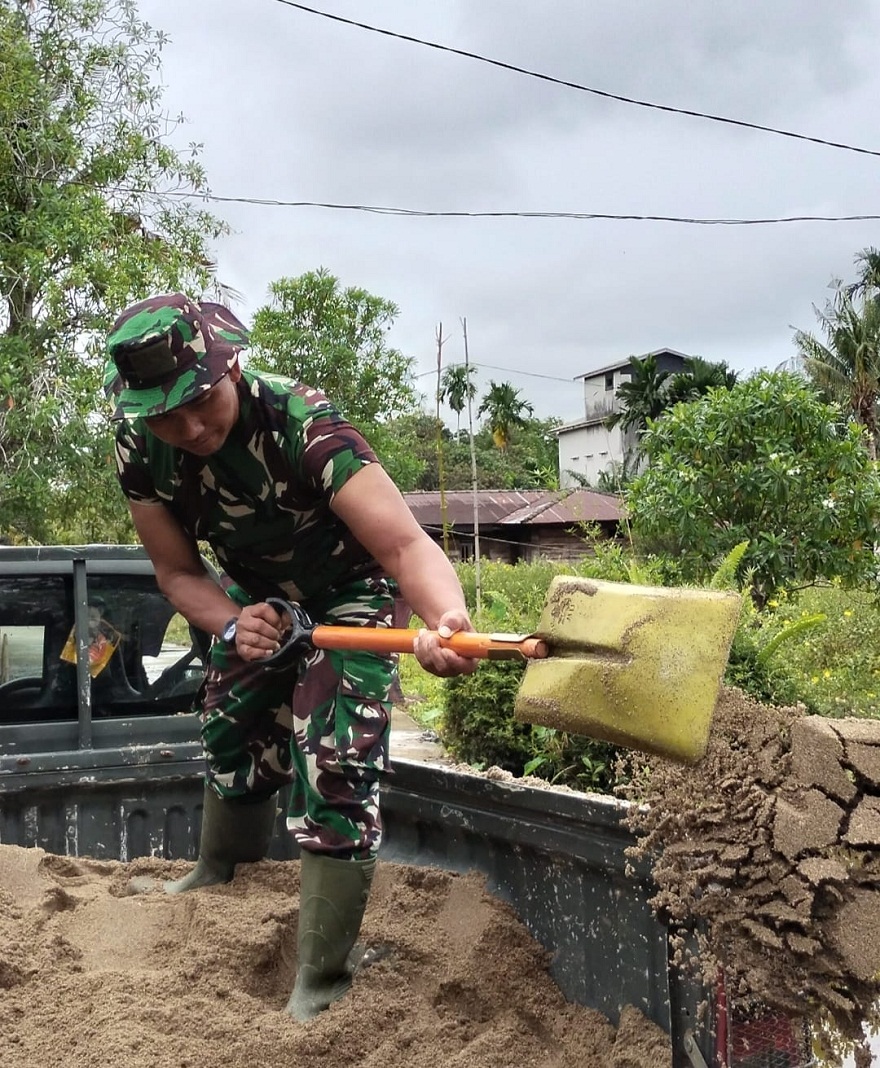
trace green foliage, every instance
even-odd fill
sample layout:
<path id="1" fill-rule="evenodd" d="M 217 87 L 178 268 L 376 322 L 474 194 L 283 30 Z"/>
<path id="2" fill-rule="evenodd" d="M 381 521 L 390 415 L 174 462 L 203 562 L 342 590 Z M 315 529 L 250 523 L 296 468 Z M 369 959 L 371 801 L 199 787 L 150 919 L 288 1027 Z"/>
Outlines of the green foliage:
<path id="1" fill-rule="evenodd" d="M 534 726 L 532 732 L 532 746 L 537 754 L 524 765 L 523 775 L 535 775 L 552 783 L 559 783 L 588 792 L 611 792 L 616 784 L 615 768 L 617 760 L 617 750 L 611 745 L 576 735 L 541 726 Z"/>
<path id="2" fill-rule="evenodd" d="M 733 547 L 720 563 L 710 581 L 709 585 L 710 589 L 726 589 L 739 588 L 736 578 L 737 573 L 748 547 L 748 542 L 744 541 Z"/>
<path id="3" fill-rule="evenodd" d="M 678 403 L 689 403 L 705 395 L 714 388 L 731 389 L 739 379 L 737 373 L 729 369 L 726 362 L 712 362 L 696 356 L 686 359 L 685 370 L 675 374 L 668 380 L 666 394 L 667 407 L 671 407 Z"/>
<path id="4" fill-rule="evenodd" d="M 164 37 L 137 19 L 133 5 L 123 0 L 37 0 L 29 4 L 0 0 L 0 294 L 0 532 L 14 540 L 83 540 L 90 532 L 126 529 L 124 502 L 115 484 L 110 432 L 100 391 L 105 332 L 122 307 L 152 291 L 183 289 L 199 295 L 213 276 L 206 242 L 224 232 L 223 224 L 207 213 L 167 193 L 205 190 L 206 182 L 194 145 L 185 159 L 169 147 L 165 137 L 174 125 L 161 111 L 158 69 Z"/>
<path id="5" fill-rule="evenodd" d="M 249 364 L 253 369 L 292 378 L 321 390 L 366 437 L 394 481 L 402 489 L 410 488 L 422 475 L 425 463 L 415 448 L 415 429 L 406 423 L 402 431 L 397 425 L 402 416 L 416 412 L 416 395 L 411 382 L 412 361 L 388 344 L 388 336 L 399 310 L 394 303 L 357 287 L 343 287 L 338 278 L 323 268 L 295 277 L 284 277 L 270 284 L 270 303 L 258 309 L 253 318 Z"/>
<path id="6" fill-rule="evenodd" d="M 742 542 L 749 541 L 741 563 L 752 575 L 752 594 L 760 605 L 780 589 L 832 577 L 851 587 L 871 580 L 877 568 L 873 549 L 880 508 L 880 476 L 868 458 L 860 428 L 838 426 L 835 409 L 819 400 L 810 386 L 794 375 L 762 372 L 728 390 L 714 390 L 699 401 L 677 407 L 651 425 L 641 441 L 649 467 L 628 487 L 627 504 L 633 534 L 641 546 L 676 558 L 686 581 L 701 581 L 710 571 L 714 562 Z"/>
<path id="7" fill-rule="evenodd" d="M 485 661 L 473 675 L 450 678 L 445 683 L 445 709 L 441 734 L 444 746 L 456 759 L 485 766 L 495 765 L 520 776 L 526 764 L 534 754 L 531 725 L 516 722 L 513 715 L 513 706 L 526 666 L 520 661 Z"/>
<path id="8" fill-rule="evenodd" d="M 861 279 L 853 285 L 845 285 L 839 280 L 834 283 L 835 293 L 822 310 L 813 307 L 825 338 L 825 343 L 805 331 L 796 331 L 794 341 L 803 358 L 807 373 L 826 398 L 839 404 L 850 417 L 866 428 L 871 458 L 877 459 L 878 436 L 878 399 L 880 395 L 880 304 L 877 273 L 878 255 L 875 249 L 865 249 L 856 260 L 862 263 Z"/>
<path id="9" fill-rule="evenodd" d="M 509 443 L 512 428 L 526 426 L 526 416 L 532 416 L 533 408 L 529 402 L 520 397 L 520 391 L 507 382 L 497 383 L 490 380 L 489 388 L 482 400 L 477 412 L 478 416 L 486 416 L 488 426 L 495 444 L 500 449 L 506 449 Z"/>
<path id="10" fill-rule="evenodd" d="M 482 766 L 498 766 L 516 775 L 528 774 L 584 790 L 609 790 L 614 784 L 615 751 L 612 746 L 573 734 L 517 722 L 513 714 L 514 701 L 527 665 L 517 661 L 486 661 L 474 675 L 447 679 L 445 685 L 445 711 L 442 723 L 442 740 L 449 753 L 458 760 Z"/>
<path id="11" fill-rule="evenodd" d="M 615 395 L 620 403 L 619 409 L 607 418 L 606 425 L 611 428 L 619 424 L 623 432 L 634 432 L 641 435 L 649 421 L 658 418 L 666 406 L 666 390 L 670 372 L 659 368 L 656 355 L 649 354 L 641 358 L 634 356 L 630 358 L 631 370 L 629 380 L 622 383 Z"/>
<path id="12" fill-rule="evenodd" d="M 365 430 L 415 409 L 415 395 L 410 382 L 412 361 L 388 344 L 387 336 L 399 311 L 394 303 L 356 287 L 343 288 L 339 279 L 323 268 L 295 277 L 284 277 L 270 284 L 270 304 L 257 309 L 252 321 L 250 366 L 259 370 L 289 377 L 313 386 L 325 393 L 353 423 Z"/>
<path id="13" fill-rule="evenodd" d="M 740 622 L 733 641 L 725 675 L 726 682 L 739 688 L 761 702 L 779 705 L 790 705 L 802 700 L 803 688 L 789 666 L 788 660 L 776 655 L 782 645 L 790 643 L 789 649 L 797 644 L 795 640 L 804 631 L 821 623 L 821 617 L 811 617 L 803 626 L 794 628 L 786 625 L 781 628 L 768 626 L 768 617 L 756 609 L 752 600 L 744 598 Z"/>
<path id="14" fill-rule="evenodd" d="M 469 403 L 476 398 L 477 390 L 476 384 L 471 380 L 475 369 L 472 365 L 454 364 L 444 369 L 441 378 L 438 399 L 440 403 L 446 402 L 451 409 L 456 415 L 459 427 L 461 414 Z"/>
<path id="15" fill-rule="evenodd" d="M 521 427 L 511 428 L 507 447 L 501 451 L 494 443 L 490 429 L 484 427 L 474 435 L 478 486 L 482 488 L 503 489 L 543 489 L 558 486 L 558 448 L 553 430 L 561 422 L 557 419 L 526 419 Z M 396 483 L 403 490 L 436 490 L 440 489 L 436 417 L 422 411 L 392 420 L 387 425 L 387 432 L 397 440 L 406 443 L 405 453 L 411 466 Z M 452 434 L 444 425 L 441 431 L 444 465 L 444 489 L 449 490 L 471 490 L 473 482 L 470 448 L 467 433 Z"/>
<path id="16" fill-rule="evenodd" d="M 768 606 L 764 626 L 769 634 L 795 626 L 802 620 L 822 618 L 823 622 L 811 627 L 800 640 L 788 642 L 784 647 L 784 654 L 774 658 L 777 663 L 783 660 L 796 685 L 798 696 L 813 712 L 830 717 L 849 716 L 880 718 L 880 650 L 876 637 L 880 629 L 880 603 L 875 592 L 845 590 L 838 587 L 816 587 Z"/>

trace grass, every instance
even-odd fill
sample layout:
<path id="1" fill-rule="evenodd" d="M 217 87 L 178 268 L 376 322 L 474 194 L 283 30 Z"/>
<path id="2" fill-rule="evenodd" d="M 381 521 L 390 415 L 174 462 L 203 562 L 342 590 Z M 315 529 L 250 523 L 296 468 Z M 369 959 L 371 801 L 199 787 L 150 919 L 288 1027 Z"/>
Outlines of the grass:
<path id="1" fill-rule="evenodd" d="M 403 654 L 399 660 L 399 672 L 401 688 L 407 700 L 406 712 L 423 728 L 436 728 L 442 715 L 444 704 L 443 679 L 433 675 L 423 669 L 413 655 Z"/>
<path id="2" fill-rule="evenodd" d="M 765 620 L 766 628 L 787 626 L 801 618 L 823 612 L 827 618 L 825 622 L 810 630 L 797 640 L 785 643 L 778 652 L 795 683 L 801 697 L 816 713 L 830 717 L 856 716 L 880 718 L 880 645 L 876 639 L 880 629 L 880 598 L 875 594 L 862 591 L 848 591 L 833 587 L 816 587 L 801 592 L 795 599 L 770 602 Z"/>

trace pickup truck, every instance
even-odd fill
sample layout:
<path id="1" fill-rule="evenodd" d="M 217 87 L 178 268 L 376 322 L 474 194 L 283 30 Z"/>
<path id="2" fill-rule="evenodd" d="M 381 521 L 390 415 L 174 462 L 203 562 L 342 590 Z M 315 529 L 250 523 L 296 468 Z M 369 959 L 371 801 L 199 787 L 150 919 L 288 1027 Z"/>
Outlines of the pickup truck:
<path id="1" fill-rule="evenodd" d="M 75 547 L 0 547 L 0 844 L 37 846 L 56 854 L 128 861 L 150 855 L 171 859 L 194 859 L 199 838 L 203 765 L 197 721 L 190 708 L 202 676 L 211 638 L 186 624 L 159 591 L 150 561 L 139 546 L 89 546 Z M 623 821 L 626 806 L 613 798 L 530 787 L 416 761 L 397 759 L 382 789 L 386 832 L 381 856 L 400 863 L 484 873 L 489 890 L 513 906 L 526 926 L 552 955 L 551 973 L 567 999 L 600 1010 L 616 1025 L 622 1006 L 633 1005 L 671 1035 L 674 1068 L 792 1068 L 809 1062 L 784 1020 L 777 1036 L 744 1042 L 744 1022 L 735 1035 L 733 1011 L 718 994 L 679 974 L 671 961 L 683 931 L 670 932 L 652 910 L 650 870 L 626 857 L 633 840 Z M 296 858 L 289 834 L 275 834 L 272 857 L 285 860 Z"/>

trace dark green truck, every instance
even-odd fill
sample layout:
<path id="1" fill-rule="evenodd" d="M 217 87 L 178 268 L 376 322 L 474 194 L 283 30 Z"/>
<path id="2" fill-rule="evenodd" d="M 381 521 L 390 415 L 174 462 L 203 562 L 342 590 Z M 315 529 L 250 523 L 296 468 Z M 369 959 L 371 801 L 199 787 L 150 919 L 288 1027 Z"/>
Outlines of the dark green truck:
<path id="1" fill-rule="evenodd" d="M 137 857 L 194 858 L 199 842 L 203 766 L 197 721 L 190 708 L 202 677 L 211 637 L 185 624 L 159 591 L 150 562 L 139 546 L 91 546 L 77 547 L 0 547 L 0 844 L 38 846 L 52 853 L 129 861 Z M 568 999 L 600 1010 L 616 1024 L 621 1007 L 632 1004 L 671 1034 L 674 1068 L 790 1068 L 807 1062 L 799 1039 L 783 1021 L 764 1038 L 748 1037 L 747 1026 L 716 994 L 682 978 L 671 965 L 670 933 L 648 906 L 652 891 L 648 870 L 630 871 L 625 851 L 634 841 L 622 822 L 623 804 L 607 797 L 531 788 L 399 759 L 382 787 L 386 831 L 381 856 L 394 862 L 484 872 L 490 890 L 512 905 L 531 932 L 552 954 L 552 974 Z M 291 838 L 279 827 L 271 855 L 278 860 L 295 858 Z M 697 1005 L 709 998 L 710 1015 L 698 1016 Z"/>

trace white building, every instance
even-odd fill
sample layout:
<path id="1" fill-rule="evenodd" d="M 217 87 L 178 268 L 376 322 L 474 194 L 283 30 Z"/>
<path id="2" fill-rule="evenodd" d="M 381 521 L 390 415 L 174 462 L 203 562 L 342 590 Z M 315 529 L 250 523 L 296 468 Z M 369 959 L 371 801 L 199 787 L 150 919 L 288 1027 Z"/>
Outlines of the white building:
<path id="1" fill-rule="evenodd" d="M 609 416 L 621 409 L 616 393 L 622 383 L 631 380 L 631 356 L 617 362 L 579 376 L 575 380 L 583 380 L 584 417 L 557 429 L 559 455 L 560 485 L 563 489 L 573 487 L 581 480 L 594 487 L 601 472 L 612 472 L 614 466 L 622 463 L 626 454 L 636 445 L 634 438 L 623 434 L 619 424 L 609 429 L 605 424 Z M 664 348 L 637 357 L 652 355 L 656 357 L 658 369 L 676 373 L 684 370 L 688 356 L 675 350 Z"/>

